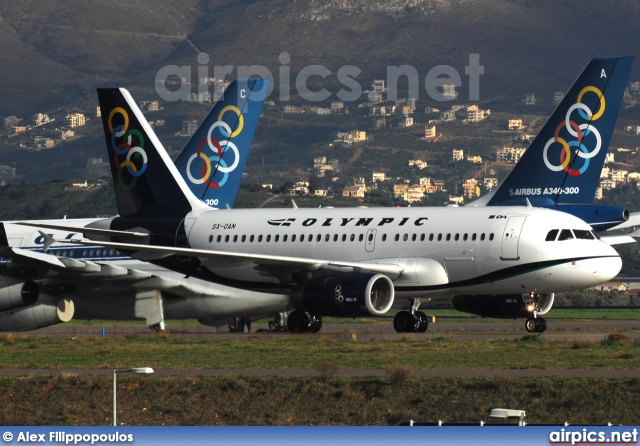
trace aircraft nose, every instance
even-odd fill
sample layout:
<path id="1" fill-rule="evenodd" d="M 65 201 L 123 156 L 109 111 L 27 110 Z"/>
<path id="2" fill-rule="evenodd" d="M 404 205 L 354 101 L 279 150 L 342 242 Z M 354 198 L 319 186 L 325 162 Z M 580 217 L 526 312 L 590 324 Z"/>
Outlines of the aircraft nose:
<path id="1" fill-rule="evenodd" d="M 604 258 L 599 262 L 594 270 L 594 276 L 599 283 L 607 282 L 617 276 L 621 269 L 622 265 L 622 259 L 618 256 L 614 256 L 610 257 Z"/>

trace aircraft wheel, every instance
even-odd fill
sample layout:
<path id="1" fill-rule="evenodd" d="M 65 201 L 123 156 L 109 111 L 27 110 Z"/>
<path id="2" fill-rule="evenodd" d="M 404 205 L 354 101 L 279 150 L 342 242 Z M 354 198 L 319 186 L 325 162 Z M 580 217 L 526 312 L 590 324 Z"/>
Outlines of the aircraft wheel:
<path id="1" fill-rule="evenodd" d="M 394 318 L 394 328 L 396 332 L 401 333 L 406 333 L 413 332 L 415 326 L 414 317 L 410 311 L 403 310 L 398 312 Z"/>
<path id="2" fill-rule="evenodd" d="M 293 310 L 287 318 L 287 326 L 290 332 L 295 333 L 304 333 L 306 325 L 305 323 L 307 319 L 306 313 L 298 310 Z"/>
<path id="3" fill-rule="evenodd" d="M 536 321 L 536 319 L 531 316 L 526 319 L 525 324 L 525 328 L 527 332 L 532 333 L 537 332 L 537 328 L 538 324 Z"/>
<path id="4" fill-rule="evenodd" d="M 311 325 L 310 330 L 311 333 L 319 333 L 322 327 L 322 317 L 318 315 L 313 315 L 314 320 Z"/>
<path id="5" fill-rule="evenodd" d="M 537 331 L 538 333 L 542 333 L 546 330 L 547 326 L 547 323 L 545 319 L 540 317 L 541 318 L 537 318 L 538 324 Z"/>
<path id="6" fill-rule="evenodd" d="M 415 315 L 418 319 L 418 326 L 416 330 L 419 333 L 424 333 L 427 331 L 428 325 L 428 319 L 425 313 L 420 311 L 417 311 Z"/>

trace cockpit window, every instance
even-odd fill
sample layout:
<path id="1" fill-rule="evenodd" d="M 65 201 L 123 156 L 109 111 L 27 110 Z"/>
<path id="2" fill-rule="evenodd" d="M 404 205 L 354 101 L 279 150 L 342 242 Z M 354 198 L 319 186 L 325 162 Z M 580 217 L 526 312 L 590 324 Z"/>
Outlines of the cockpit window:
<path id="1" fill-rule="evenodd" d="M 563 229 L 560 233 L 559 238 L 558 236 L 558 241 L 562 241 L 569 240 L 574 238 L 574 236 L 571 230 L 567 229 Z"/>
<path id="2" fill-rule="evenodd" d="M 556 238 L 559 231 L 558 229 L 554 229 L 549 231 L 545 239 L 545 241 L 555 241 Z"/>
<path id="3" fill-rule="evenodd" d="M 580 230 L 574 229 L 573 232 L 574 233 L 576 238 L 579 239 L 593 240 L 594 238 L 593 234 L 588 230 Z"/>

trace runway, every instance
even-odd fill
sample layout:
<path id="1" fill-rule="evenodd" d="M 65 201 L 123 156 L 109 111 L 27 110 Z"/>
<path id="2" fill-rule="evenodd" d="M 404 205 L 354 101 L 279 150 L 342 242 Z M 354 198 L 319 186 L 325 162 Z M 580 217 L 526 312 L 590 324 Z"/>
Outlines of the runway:
<path id="1" fill-rule="evenodd" d="M 521 319 L 515 323 L 511 321 L 483 321 L 479 318 L 477 322 L 457 321 L 443 318 L 444 322 L 431 323 L 426 333 L 403 334 L 394 332 L 392 321 L 387 321 L 363 324 L 324 324 L 320 333 L 303 335 L 286 332 L 267 332 L 267 324 L 254 324 L 250 333 L 218 333 L 215 328 L 193 324 L 187 325 L 167 324 L 167 334 L 185 339 L 236 339 L 248 336 L 269 337 L 269 339 L 286 339 L 292 336 L 322 336 L 338 340 L 384 340 L 397 341 L 409 336 L 415 339 L 430 339 L 442 337 L 457 340 L 478 340 L 519 339 L 530 334 L 524 328 L 524 323 Z M 613 333 L 623 333 L 630 339 L 640 339 L 640 320 L 578 320 L 572 321 L 547 319 L 548 327 L 545 333 L 538 335 L 546 339 L 561 341 L 600 341 Z M 68 326 L 60 324 L 28 333 L 33 336 L 73 337 L 106 336 L 119 337 L 132 334 L 139 336 L 152 336 L 156 334 L 140 324 L 86 325 L 78 325 Z"/>

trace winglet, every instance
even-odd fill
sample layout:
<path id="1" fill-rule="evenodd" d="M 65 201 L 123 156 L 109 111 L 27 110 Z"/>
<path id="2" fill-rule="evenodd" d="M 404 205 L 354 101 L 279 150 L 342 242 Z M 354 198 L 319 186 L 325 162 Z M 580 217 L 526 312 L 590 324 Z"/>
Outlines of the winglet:
<path id="1" fill-rule="evenodd" d="M 50 246 L 57 242 L 53 237 L 39 230 L 40 235 L 43 237 L 44 241 L 44 252 L 47 252 Z"/>

